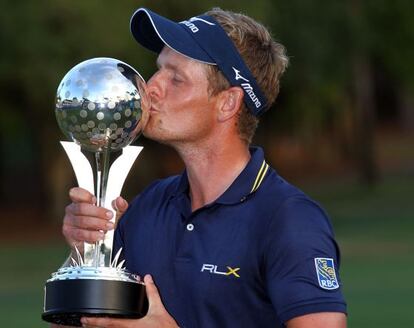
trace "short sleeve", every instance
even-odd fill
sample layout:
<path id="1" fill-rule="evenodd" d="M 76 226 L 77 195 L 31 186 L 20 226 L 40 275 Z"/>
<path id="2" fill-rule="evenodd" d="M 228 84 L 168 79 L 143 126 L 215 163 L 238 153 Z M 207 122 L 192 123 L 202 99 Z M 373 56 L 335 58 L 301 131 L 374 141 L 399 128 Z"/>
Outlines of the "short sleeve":
<path id="1" fill-rule="evenodd" d="M 332 227 L 326 214 L 316 203 L 304 196 L 295 196 L 284 201 L 274 214 L 269 227 L 266 246 L 265 257 L 266 282 L 269 295 L 279 318 L 284 322 L 295 317 L 311 313 L 322 312 L 341 312 L 346 313 L 346 304 L 342 294 L 339 273 L 339 249 L 334 239 Z"/>

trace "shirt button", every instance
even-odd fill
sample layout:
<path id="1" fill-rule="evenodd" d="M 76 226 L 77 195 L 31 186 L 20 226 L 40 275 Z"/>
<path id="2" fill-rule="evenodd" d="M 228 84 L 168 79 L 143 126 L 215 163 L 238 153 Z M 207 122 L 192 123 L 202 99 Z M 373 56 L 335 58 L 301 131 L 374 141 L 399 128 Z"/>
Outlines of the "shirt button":
<path id="1" fill-rule="evenodd" d="M 193 231 L 194 229 L 194 225 L 190 223 L 189 225 L 188 223 L 186 227 L 188 231 Z"/>

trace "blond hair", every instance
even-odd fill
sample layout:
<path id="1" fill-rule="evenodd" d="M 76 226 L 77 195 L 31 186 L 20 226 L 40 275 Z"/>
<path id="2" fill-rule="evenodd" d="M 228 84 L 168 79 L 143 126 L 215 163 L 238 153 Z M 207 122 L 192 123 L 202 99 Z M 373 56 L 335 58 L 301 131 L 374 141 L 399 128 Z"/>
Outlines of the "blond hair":
<path id="1" fill-rule="evenodd" d="M 268 108 L 274 102 L 279 92 L 280 84 L 280 79 L 288 64 L 288 58 L 284 46 L 278 42 L 274 41 L 269 31 L 261 24 L 248 16 L 238 13 L 223 10 L 219 8 L 214 8 L 205 14 L 212 16 L 221 25 L 235 45 L 244 61 L 250 70 L 268 101 Z M 250 145 L 258 124 L 258 118 L 250 112 L 244 103 L 240 112 L 238 122 L 238 129 L 241 139 Z M 210 93 L 214 95 L 230 87 L 229 83 L 222 73 L 218 70 L 217 66 L 209 66 L 208 70 L 208 74 Z"/>

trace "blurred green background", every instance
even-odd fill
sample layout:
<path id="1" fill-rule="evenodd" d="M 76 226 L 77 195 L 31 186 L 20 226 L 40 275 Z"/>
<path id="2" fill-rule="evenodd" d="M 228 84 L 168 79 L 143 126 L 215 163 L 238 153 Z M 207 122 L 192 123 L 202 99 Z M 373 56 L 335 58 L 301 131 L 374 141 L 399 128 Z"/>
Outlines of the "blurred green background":
<path id="1" fill-rule="evenodd" d="M 155 70 L 155 56 L 139 47 L 129 33 L 129 18 L 136 8 L 144 6 L 171 18 L 181 20 L 203 12 L 214 6 L 245 13 L 264 23 L 287 48 L 290 66 L 282 82 L 281 93 L 276 103 L 261 121 L 254 143 L 265 147 L 266 156 L 279 173 L 311 195 L 325 207 L 331 216 L 342 252 L 341 274 L 349 309 L 349 327 L 414 327 L 412 315 L 414 290 L 414 110 L 414 1 L 402 0 L 331 1 L 291 0 L 220 1 L 158 0 L 147 1 L 59 0 L 16 1 L 2 0 L 0 18 L 0 157 L 0 210 L 2 221 L 0 232 L 0 327 L 47 327 L 41 320 L 44 282 L 62 263 L 68 252 L 60 232 L 64 208 L 68 202 L 67 191 L 75 182 L 71 167 L 58 143 L 63 137 L 54 118 L 54 97 L 58 84 L 68 70 L 85 59 L 104 56 L 117 58 L 131 64 L 148 79 Z M 180 171 L 183 167 L 177 155 L 169 148 L 141 138 L 135 142 L 145 147 L 128 178 L 122 194 L 129 200 L 151 181 Z"/>

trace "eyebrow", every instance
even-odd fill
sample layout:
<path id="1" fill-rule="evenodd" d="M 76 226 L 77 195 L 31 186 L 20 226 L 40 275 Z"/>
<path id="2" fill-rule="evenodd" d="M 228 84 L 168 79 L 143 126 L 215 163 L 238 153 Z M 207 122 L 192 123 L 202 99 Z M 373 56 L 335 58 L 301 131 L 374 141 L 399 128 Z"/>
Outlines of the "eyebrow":
<path id="1" fill-rule="evenodd" d="M 163 68 L 170 69 L 178 73 L 184 77 L 187 77 L 187 75 L 180 67 L 173 63 L 168 62 L 163 65 L 162 66 L 160 62 L 158 57 L 156 63 L 157 68 L 159 69 Z"/>
<path id="2" fill-rule="evenodd" d="M 158 58 L 157 58 L 156 62 L 156 66 L 159 68 L 164 67 L 168 68 L 173 69 L 179 70 L 178 66 L 173 63 L 168 63 L 168 62 L 163 65 L 161 65 L 161 64 Z"/>

